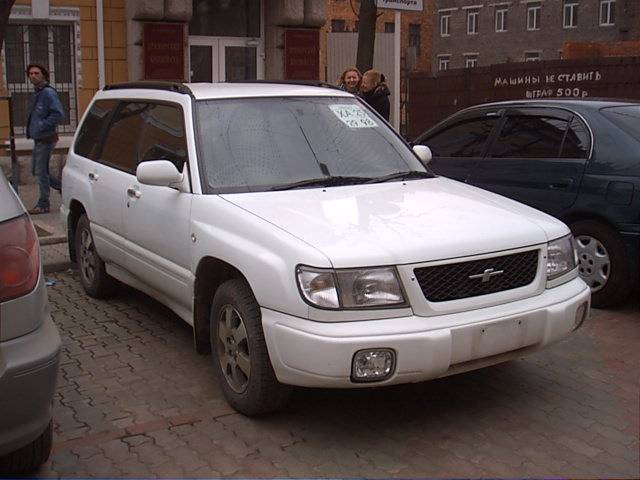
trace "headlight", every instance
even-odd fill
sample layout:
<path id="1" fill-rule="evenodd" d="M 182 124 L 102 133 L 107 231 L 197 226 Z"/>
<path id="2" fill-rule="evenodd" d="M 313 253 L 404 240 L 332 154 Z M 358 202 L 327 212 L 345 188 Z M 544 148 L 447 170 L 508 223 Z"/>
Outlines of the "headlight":
<path id="1" fill-rule="evenodd" d="M 572 235 L 566 236 L 548 243 L 547 254 L 547 280 L 552 280 L 574 269 L 577 264 L 577 253 Z"/>
<path id="2" fill-rule="evenodd" d="M 321 308 L 340 309 L 366 308 L 404 305 L 405 302 L 395 268 L 391 267 L 364 269 L 319 269 L 300 265 L 297 269 L 297 278 L 301 293 L 308 302 Z"/>

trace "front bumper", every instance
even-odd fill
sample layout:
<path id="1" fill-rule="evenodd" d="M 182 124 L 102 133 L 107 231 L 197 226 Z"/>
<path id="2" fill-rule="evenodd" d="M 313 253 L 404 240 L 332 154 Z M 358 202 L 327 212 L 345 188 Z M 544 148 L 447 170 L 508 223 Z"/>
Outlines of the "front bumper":
<path id="1" fill-rule="evenodd" d="M 61 343 L 59 333 L 48 315 L 40 327 L 28 334 L 0 343 L 0 456 L 16 450 L 32 442 L 44 431 L 52 417 L 51 402 L 55 392 Z"/>
<path id="2" fill-rule="evenodd" d="M 540 295 L 496 306 L 435 317 L 411 316 L 380 320 L 325 323 L 307 320 L 262 308 L 262 322 L 270 358 L 277 377 L 281 383 L 311 387 L 349 388 L 417 382 L 462 372 L 516 358 L 564 338 L 574 329 L 576 313 L 580 306 L 590 302 L 590 290 L 581 279 L 576 278 L 563 285 L 546 290 Z M 351 382 L 352 357 L 359 349 L 388 348 L 396 352 L 396 365 L 394 374 L 384 381 L 364 384 Z"/>

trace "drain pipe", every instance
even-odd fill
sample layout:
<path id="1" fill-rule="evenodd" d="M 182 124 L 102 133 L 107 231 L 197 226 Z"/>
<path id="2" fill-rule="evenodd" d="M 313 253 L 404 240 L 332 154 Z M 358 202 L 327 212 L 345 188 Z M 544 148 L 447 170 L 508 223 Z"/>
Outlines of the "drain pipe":
<path id="1" fill-rule="evenodd" d="M 99 88 L 102 89 L 105 85 L 105 61 L 104 38 L 104 23 L 103 0 L 96 0 L 96 10 L 97 32 L 98 65 L 98 78 Z"/>

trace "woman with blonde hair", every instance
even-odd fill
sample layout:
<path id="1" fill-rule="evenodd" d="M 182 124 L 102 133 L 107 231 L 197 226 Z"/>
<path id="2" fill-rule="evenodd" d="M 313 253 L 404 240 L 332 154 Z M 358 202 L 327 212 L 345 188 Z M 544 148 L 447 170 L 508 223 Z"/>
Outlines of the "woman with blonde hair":
<path id="1" fill-rule="evenodd" d="M 341 89 L 353 94 L 358 94 L 360 90 L 362 75 L 357 67 L 349 66 L 343 71 L 338 80 L 338 85 Z"/>
<path id="2" fill-rule="evenodd" d="M 360 90 L 362 99 L 382 116 L 385 120 L 389 121 L 390 113 L 390 100 L 389 102 L 390 90 L 386 84 L 384 75 L 374 70 L 369 70 L 363 73 Z"/>

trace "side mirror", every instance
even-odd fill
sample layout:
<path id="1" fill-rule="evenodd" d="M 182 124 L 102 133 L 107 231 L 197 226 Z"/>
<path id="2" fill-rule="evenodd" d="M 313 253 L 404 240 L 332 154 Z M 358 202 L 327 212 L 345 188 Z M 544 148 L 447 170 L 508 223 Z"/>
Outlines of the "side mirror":
<path id="1" fill-rule="evenodd" d="M 425 166 L 426 165 L 429 164 L 432 159 L 432 153 L 429 147 L 425 145 L 416 145 L 412 147 L 414 152 Z"/>
<path id="2" fill-rule="evenodd" d="M 181 184 L 183 180 L 183 174 L 178 171 L 173 163 L 167 160 L 154 160 L 141 162 L 136 169 L 136 176 L 138 181 L 142 184 L 158 186 L 167 186 L 172 187 Z"/>

